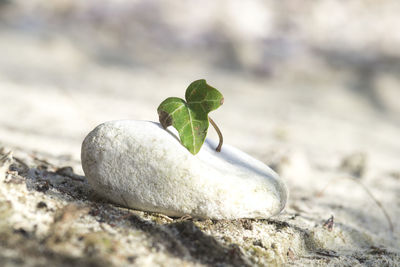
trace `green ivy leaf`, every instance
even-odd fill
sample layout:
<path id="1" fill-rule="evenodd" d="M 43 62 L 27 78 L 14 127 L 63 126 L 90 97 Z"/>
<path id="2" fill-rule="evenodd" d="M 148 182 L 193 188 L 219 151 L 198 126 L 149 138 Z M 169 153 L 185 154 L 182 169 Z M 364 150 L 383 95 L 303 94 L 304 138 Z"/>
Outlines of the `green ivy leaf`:
<path id="1" fill-rule="evenodd" d="M 224 100 L 223 95 L 216 89 L 208 85 L 204 79 L 200 79 L 191 83 L 187 89 L 185 95 L 186 101 L 180 98 L 174 97 L 168 98 L 161 103 L 157 109 L 161 125 L 165 128 L 172 125 L 178 132 L 180 137 L 181 143 L 194 155 L 198 153 L 205 140 L 209 125 L 209 120 L 208 113 L 216 109 L 222 105 Z"/>

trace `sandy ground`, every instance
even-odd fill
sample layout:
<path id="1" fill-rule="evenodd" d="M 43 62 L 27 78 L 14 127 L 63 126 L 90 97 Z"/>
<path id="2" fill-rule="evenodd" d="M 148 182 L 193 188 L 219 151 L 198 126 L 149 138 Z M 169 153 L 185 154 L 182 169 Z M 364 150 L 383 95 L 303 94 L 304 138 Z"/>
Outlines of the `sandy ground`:
<path id="1" fill-rule="evenodd" d="M 189 15 L 196 19 L 183 27 L 182 21 L 190 21 L 184 16 L 177 18 L 172 15 L 185 7 L 167 7 L 155 0 L 148 6 L 140 1 L 130 5 L 107 3 L 107 9 L 95 8 L 95 0 L 84 6 L 59 1 L 47 7 L 17 1 L 12 4 L 1 4 L 0 49 L 3 55 L 0 61 L 0 179 L 0 263 L 4 266 L 70 265 L 91 266 L 113 265 L 160 266 L 230 265 L 399 266 L 400 258 L 400 132 L 399 109 L 400 61 L 397 49 L 400 39 L 395 30 L 391 36 L 383 38 L 381 28 L 389 32 L 398 21 L 395 1 L 386 1 L 378 7 L 364 7 L 361 2 L 353 1 L 346 6 L 347 13 L 332 1 L 300 7 L 313 15 L 305 18 L 299 14 L 290 21 L 281 21 L 279 15 L 296 7 L 286 4 L 278 7 L 268 4 L 269 20 L 274 22 L 265 36 L 235 18 L 237 7 L 256 15 L 258 1 L 243 7 L 229 6 L 223 15 L 233 26 L 230 32 L 224 24 L 205 25 L 207 20 L 193 10 Z M 169 218 L 162 215 L 124 209 L 107 203 L 97 197 L 88 186 L 80 166 L 80 146 L 84 136 L 100 122 L 117 119 L 157 120 L 156 107 L 168 96 L 183 96 L 188 83 L 203 77 L 225 95 L 225 105 L 211 115 L 224 133 L 225 142 L 240 148 L 274 168 L 286 182 L 290 191 L 290 200 L 283 214 L 267 220 L 205 221 Z M 362 35 L 359 25 L 351 19 L 343 32 L 339 19 L 327 21 L 317 14 L 328 11 L 341 14 L 343 19 L 356 15 L 371 24 L 368 34 Z M 149 21 L 136 9 L 163 15 L 164 24 L 156 19 Z M 112 19 L 115 14 L 130 27 L 128 31 Z M 372 198 L 370 192 L 386 210 L 391 222 Z M 222 11 L 209 2 L 210 15 Z M 223 38 L 215 43 L 200 43 L 206 38 Z M 288 22 L 297 27 L 281 34 Z M 172 26 L 180 25 L 179 32 L 170 33 Z M 145 26 L 153 30 L 150 35 L 140 29 Z M 153 44 L 165 39 L 164 32 L 168 33 L 168 39 L 160 45 Z M 329 38 L 334 38 L 341 45 L 333 46 Z M 129 21 L 129 12 L 138 16 Z M 260 55 L 266 54 L 266 60 L 259 60 Z M 254 16 L 261 22 L 267 18 Z"/>

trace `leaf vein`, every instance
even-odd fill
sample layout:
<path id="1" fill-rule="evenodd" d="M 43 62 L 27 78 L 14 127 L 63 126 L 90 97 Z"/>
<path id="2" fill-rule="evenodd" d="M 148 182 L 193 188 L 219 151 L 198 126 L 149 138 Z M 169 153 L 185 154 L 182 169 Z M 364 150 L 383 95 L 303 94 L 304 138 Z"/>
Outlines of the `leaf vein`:
<path id="1" fill-rule="evenodd" d="M 190 124 L 192 132 L 192 138 L 193 142 L 192 143 L 194 148 L 196 143 L 194 133 L 194 131 L 192 119 L 192 116 L 190 112 L 190 109 L 189 108 L 187 109 L 190 121 Z"/>
<path id="2" fill-rule="evenodd" d="M 181 110 L 184 106 L 185 105 L 181 105 L 181 106 L 177 108 L 172 112 L 168 115 L 171 116 L 176 112 L 179 110 Z"/>

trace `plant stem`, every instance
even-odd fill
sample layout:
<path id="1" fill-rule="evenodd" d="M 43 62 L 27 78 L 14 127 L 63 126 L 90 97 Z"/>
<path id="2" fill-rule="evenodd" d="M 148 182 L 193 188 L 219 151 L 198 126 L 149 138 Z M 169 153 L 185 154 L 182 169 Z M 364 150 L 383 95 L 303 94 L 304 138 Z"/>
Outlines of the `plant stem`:
<path id="1" fill-rule="evenodd" d="M 209 117 L 209 120 L 212 126 L 213 126 L 217 133 L 219 137 L 219 143 L 216 149 L 217 152 L 220 152 L 222 147 L 223 141 L 223 137 L 221 132 L 219 128 L 213 120 Z"/>

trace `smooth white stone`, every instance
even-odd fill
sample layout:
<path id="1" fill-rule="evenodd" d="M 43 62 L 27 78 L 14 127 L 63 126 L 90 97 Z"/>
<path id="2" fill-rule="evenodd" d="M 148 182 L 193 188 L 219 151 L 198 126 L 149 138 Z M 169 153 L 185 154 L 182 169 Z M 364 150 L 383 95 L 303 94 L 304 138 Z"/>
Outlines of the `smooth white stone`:
<path id="1" fill-rule="evenodd" d="M 184 147 L 180 143 L 174 133 L 164 130 L 158 122 L 124 120 L 107 122 L 96 127 L 85 139 L 82 146 L 82 166 L 89 183 L 97 193 L 115 203 L 134 209 L 157 212 L 176 217 L 187 215 L 200 218 L 223 219 L 248 218 L 267 218 L 282 211 L 287 201 L 287 189 L 276 173 L 264 164 L 241 151 L 231 146 L 224 144 L 220 153 L 215 151 L 216 143 L 207 139 L 201 150 L 197 155 L 193 155 Z"/>

